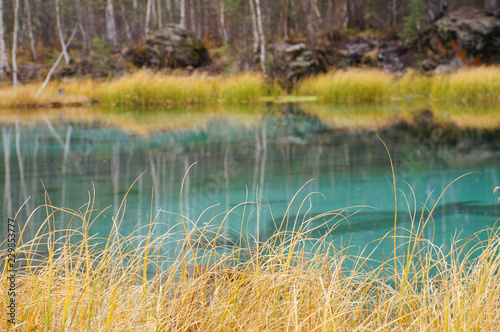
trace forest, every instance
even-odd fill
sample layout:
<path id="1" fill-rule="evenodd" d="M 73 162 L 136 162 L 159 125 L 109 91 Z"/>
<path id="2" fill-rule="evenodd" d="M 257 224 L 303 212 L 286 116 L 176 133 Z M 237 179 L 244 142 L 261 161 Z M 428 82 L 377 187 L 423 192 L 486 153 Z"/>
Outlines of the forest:
<path id="1" fill-rule="evenodd" d="M 96 0 L 0 0 L 0 78 L 17 81 L 17 73 L 21 65 L 43 64 L 50 67 L 61 51 L 64 63 L 68 64 L 86 58 L 95 59 L 102 58 L 104 54 L 116 57 L 155 31 L 170 23 L 175 23 L 185 27 L 198 36 L 209 49 L 229 44 L 239 56 L 260 53 L 261 57 L 255 57 L 257 61 L 264 59 L 266 45 L 277 40 L 283 40 L 291 43 L 304 42 L 311 46 L 315 46 L 338 34 L 350 34 L 363 32 L 379 34 L 393 38 L 413 37 L 447 12 L 466 6 L 495 11 L 499 7 L 496 0 L 294 0 Z"/>

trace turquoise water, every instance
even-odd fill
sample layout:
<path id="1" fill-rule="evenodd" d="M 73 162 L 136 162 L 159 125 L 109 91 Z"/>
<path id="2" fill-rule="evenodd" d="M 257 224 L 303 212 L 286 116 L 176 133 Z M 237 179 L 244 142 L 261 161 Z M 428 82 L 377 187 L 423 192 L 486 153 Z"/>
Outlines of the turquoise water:
<path id="1" fill-rule="evenodd" d="M 464 136 L 450 144 L 435 137 L 419 138 L 404 130 L 396 132 L 358 132 L 340 131 L 294 106 L 258 111 L 260 115 L 222 115 L 207 116 L 205 125 L 177 129 L 140 136 L 109 125 L 41 121 L 29 126 L 2 126 L 1 168 L 3 193 L 2 216 L 5 221 L 13 216 L 27 199 L 17 218 L 21 226 L 36 207 L 44 202 L 46 189 L 52 205 L 76 209 L 86 203 L 95 186 L 95 209 L 104 212 L 91 228 L 91 233 L 106 236 L 129 187 L 120 232 L 125 235 L 149 223 L 151 208 L 156 225 L 153 235 L 161 235 L 168 231 L 181 231 L 180 198 L 182 180 L 185 176 L 182 203 L 184 216 L 198 225 L 220 223 L 223 217 L 218 215 L 245 201 L 258 201 L 263 206 L 247 205 L 244 218 L 242 205 L 226 219 L 225 242 L 230 242 L 242 228 L 251 241 L 264 241 L 271 236 L 284 218 L 288 203 L 297 195 L 290 207 L 289 224 L 332 210 L 341 209 L 343 215 L 350 215 L 349 222 L 337 218 L 318 228 L 318 234 L 335 225 L 332 240 L 339 244 L 351 243 L 353 250 L 359 250 L 372 241 L 380 238 L 393 229 L 395 205 L 390 161 L 380 136 L 388 146 L 394 163 L 398 190 L 398 225 L 405 228 L 411 227 L 405 196 L 409 199 L 412 212 L 415 202 L 419 214 L 425 201 L 430 210 L 448 184 L 465 173 L 473 172 L 460 179 L 449 188 L 438 203 L 425 236 L 439 245 L 448 245 L 453 234 L 465 238 L 482 229 L 493 226 L 500 213 L 497 195 L 493 194 L 493 188 L 500 183 L 500 152 L 495 141 L 477 138 L 481 135 Z M 44 211 L 37 211 L 26 226 L 25 241 L 35 235 L 44 219 Z M 64 228 L 70 220 L 69 215 L 57 214 L 55 219 L 57 227 Z M 317 226 L 327 221 L 321 218 L 311 224 Z M 141 228 L 136 234 L 147 234 L 147 228 Z M 7 230 L 4 222 L 2 239 L 6 237 Z M 192 113 L 194 124 L 200 114 Z"/>

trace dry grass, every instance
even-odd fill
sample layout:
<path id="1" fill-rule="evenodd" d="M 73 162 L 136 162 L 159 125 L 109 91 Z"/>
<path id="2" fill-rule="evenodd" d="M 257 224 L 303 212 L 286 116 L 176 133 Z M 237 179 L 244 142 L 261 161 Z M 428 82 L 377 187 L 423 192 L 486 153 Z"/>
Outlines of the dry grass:
<path id="1" fill-rule="evenodd" d="M 197 228 L 198 223 L 178 214 L 180 232 L 171 231 L 159 237 L 153 237 L 154 220 L 129 235 L 121 235 L 118 230 L 124 215 L 123 202 L 108 239 L 99 240 L 90 236 L 89 230 L 94 222 L 102 222 L 91 201 L 77 210 L 59 209 L 47 203 L 32 214 L 28 223 L 41 217 L 46 221 L 33 241 L 19 244 L 18 251 L 28 258 L 27 267 L 17 276 L 18 293 L 17 302 L 18 321 L 15 329 L 21 331 L 326 331 L 346 330 L 397 331 L 493 331 L 498 330 L 500 318 L 500 238 L 496 230 L 486 230 L 471 241 L 455 241 L 447 253 L 423 237 L 424 231 L 432 219 L 433 207 L 424 207 L 421 214 L 411 211 L 412 229 L 402 230 L 392 231 L 384 238 L 398 244 L 397 250 L 370 269 L 370 255 L 351 256 L 345 249 L 335 247 L 329 239 L 337 224 L 346 222 L 343 211 L 332 211 L 315 216 L 293 217 L 292 206 L 298 206 L 297 215 L 301 215 L 302 203 L 294 205 L 293 199 L 283 220 L 277 221 L 276 231 L 272 237 L 248 251 L 252 242 L 240 232 L 241 236 L 223 248 L 218 242 L 224 235 L 225 226 Z M 230 214 L 239 213 L 243 227 L 255 213 L 256 203 L 247 202 L 222 215 L 224 221 Z M 73 216 L 67 230 L 55 230 L 55 217 L 62 213 Z M 0 318 L 6 323 L 6 301 L 0 304 Z M 47 253 L 38 262 L 34 253 L 46 249 Z M 7 276 L 4 269 L 0 277 L 5 285 Z M 6 300 L 6 288 L 1 287 L 0 294 Z M 318 237 L 318 229 L 328 229 Z M 166 247 L 176 249 L 166 255 Z"/>
<path id="2" fill-rule="evenodd" d="M 346 71 L 338 71 L 305 79 L 301 84 L 298 91 L 299 95 L 316 95 L 321 100 L 325 102 L 343 102 L 366 103 L 390 101 L 391 96 L 390 92 L 392 87 L 392 74 L 377 70 L 363 70 L 354 69 Z"/>
<path id="3" fill-rule="evenodd" d="M 391 74 L 380 70 L 366 70 L 352 69 L 333 72 L 305 79 L 299 87 L 298 93 L 302 95 L 316 95 L 321 100 L 327 102 L 352 102 L 356 103 L 377 102 L 387 102 L 393 100 L 411 100 L 418 99 L 473 103 L 491 103 L 495 104 L 500 102 L 500 66 L 480 67 L 462 69 L 452 74 L 435 74 L 431 76 L 426 76 L 409 70 L 404 76 L 397 78 Z"/>
<path id="4" fill-rule="evenodd" d="M 463 69 L 455 73 L 448 76 L 434 76 L 431 93 L 432 98 L 442 100 L 449 100 L 467 102 L 485 102 L 500 103 L 500 67 L 496 66 L 494 67 L 479 67 Z"/>
<path id="5" fill-rule="evenodd" d="M 3 86 L 0 90 L 0 108 L 27 108 L 48 107 L 71 106 L 76 106 L 89 105 L 95 96 L 95 83 L 90 80 L 83 81 L 59 82 L 50 82 L 37 98 L 36 94 L 42 83 L 32 83 L 16 87 L 8 86 Z"/>
<path id="6" fill-rule="evenodd" d="M 7 86 L 0 88 L 0 107 L 6 108 L 81 105 L 88 105 L 96 102 L 103 105 L 136 108 L 145 108 L 157 106 L 180 106 L 193 105 L 251 103 L 270 100 L 279 101 L 280 97 L 291 98 L 274 82 L 270 83 L 265 81 L 262 75 L 254 73 L 243 73 L 231 76 L 183 75 L 168 75 L 143 70 L 109 81 L 76 80 L 50 83 L 39 97 L 35 96 L 41 84 L 32 83 L 14 88 Z M 375 103 L 384 103 L 403 100 L 437 100 L 464 103 L 480 103 L 498 104 L 500 100 L 500 66 L 463 69 L 453 74 L 427 76 L 411 71 L 399 78 L 381 70 L 368 70 L 352 69 L 333 72 L 305 79 L 296 90 L 296 95 L 306 97 L 315 96 L 322 102 Z"/>

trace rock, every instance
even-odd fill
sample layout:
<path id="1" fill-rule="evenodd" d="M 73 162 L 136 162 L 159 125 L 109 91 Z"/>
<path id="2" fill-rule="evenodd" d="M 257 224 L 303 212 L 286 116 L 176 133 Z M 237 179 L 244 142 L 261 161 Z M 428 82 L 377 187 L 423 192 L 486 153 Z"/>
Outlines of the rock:
<path id="1" fill-rule="evenodd" d="M 190 31 L 179 25 L 173 24 L 169 24 L 164 28 L 147 37 L 145 44 L 131 50 L 127 52 L 127 55 L 137 67 L 146 67 L 159 69 L 164 68 L 185 68 L 189 67 L 196 68 L 210 64 L 211 60 L 208 51 L 202 42 Z"/>
<path id="2" fill-rule="evenodd" d="M 440 64 L 438 60 L 433 58 L 425 58 L 420 62 L 419 67 L 422 71 L 427 72 L 435 70 Z"/>
<path id="3" fill-rule="evenodd" d="M 489 13 L 483 10 L 465 7 L 451 13 L 435 22 L 434 39 L 429 43 L 434 51 L 450 59 L 457 58 L 465 65 L 479 65 L 483 63 L 496 62 L 500 57 L 500 18 L 497 13 Z"/>
<path id="4" fill-rule="evenodd" d="M 293 88 L 298 81 L 305 77 L 323 72 L 326 72 L 328 66 L 323 51 L 313 49 L 303 43 L 292 45 L 282 42 L 277 42 L 272 45 L 270 49 L 273 59 L 270 73 L 272 77 L 277 79 L 280 84 L 289 91 Z"/>

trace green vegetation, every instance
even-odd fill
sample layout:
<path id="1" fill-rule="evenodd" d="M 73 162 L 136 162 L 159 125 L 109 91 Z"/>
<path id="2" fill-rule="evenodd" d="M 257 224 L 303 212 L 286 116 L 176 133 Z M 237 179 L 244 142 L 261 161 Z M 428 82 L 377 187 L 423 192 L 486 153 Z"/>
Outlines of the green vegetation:
<path id="1" fill-rule="evenodd" d="M 500 67 L 475 67 L 461 70 L 452 74 L 436 74 L 428 76 L 411 70 L 401 77 L 379 70 L 363 70 L 355 69 L 336 71 L 308 78 L 302 82 L 293 96 L 286 95 L 276 82 L 268 82 L 258 73 L 247 73 L 225 76 L 191 75 L 168 75 L 146 71 L 140 71 L 114 80 L 96 81 L 90 80 L 62 82 L 56 82 L 49 84 L 39 97 L 34 97 L 40 85 L 32 83 L 15 88 L 5 87 L 0 89 L 0 107 L 37 107 L 71 105 L 78 106 L 96 103 L 103 105 L 139 108 L 166 106 L 203 105 L 222 103 L 229 104 L 317 99 L 322 102 L 375 103 L 387 103 L 397 101 L 440 101 L 496 104 L 500 102 Z"/>
<path id="2" fill-rule="evenodd" d="M 403 18 L 404 26 L 402 37 L 414 37 L 421 33 L 424 29 L 427 23 L 426 6 L 422 0 L 410 0 L 408 5 L 410 9 L 410 14 Z"/>
<path id="3" fill-rule="evenodd" d="M 330 237 L 338 224 L 347 222 L 342 209 L 298 218 L 303 203 L 290 201 L 285 218 L 276 221 L 276 233 L 263 243 L 250 249 L 252 241 L 243 235 L 243 230 L 258 206 L 248 201 L 221 215 L 222 226 L 211 227 L 212 220 L 200 229 L 203 220 L 191 221 L 182 215 L 174 216 L 180 223 L 176 229 L 158 237 L 152 237 L 155 219 L 137 227 L 134 233 L 125 235 L 119 233 L 120 220 L 127 217 L 122 203 L 109 238 L 99 239 L 88 232 L 94 223 L 101 222 L 104 217 L 94 210 L 92 200 L 77 210 L 55 207 L 48 203 L 39 207 L 28 219 L 28 224 L 41 217 L 45 222 L 32 241 L 18 243 L 18 253 L 27 259 L 17 278 L 18 324 L 13 328 L 20 331 L 174 331 L 261 331 L 265 330 L 324 331 L 362 329 L 384 331 L 460 330 L 464 331 L 495 330 L 498 323 L 498 307 L 500 300 L 500 238 L 497 228 L 486 230 L 466 241 L 455 240 L 447 252 L 425 238 L 426 228 L 432 226 L 432 216 L 435 206 L 423 206 L 421 213 L 409 211 L 412 229 L 399 229 L 395 218 L 394 229 L 383 240 L 399 246 L 381 262 L 373 262 L 370 256 L 352 256 L 345 248 L 333 246 Z M 224 219 L 236 212 L 241 218 L 240 238 L 226 239 L 227 246 L 220 245 L 225 235 Z M 72 217 L 67 229 L 55 229 L 55 221 L 62 213 Z M 7 321 L 6 300 L 0 304 L 0 320 Z M 3 267 L 0 275 L 5 285 L 8 275 Z M 165 248 L 177 248 L 174 255 L 166 255 Z M 0 296 L 8 299 L 6 287 L 1 287 Z M 320 236 L 317 232 L 320 228 L 328 231 Z M 46 254 L 39 255 L 39 250 L 47 250 Z"/>

